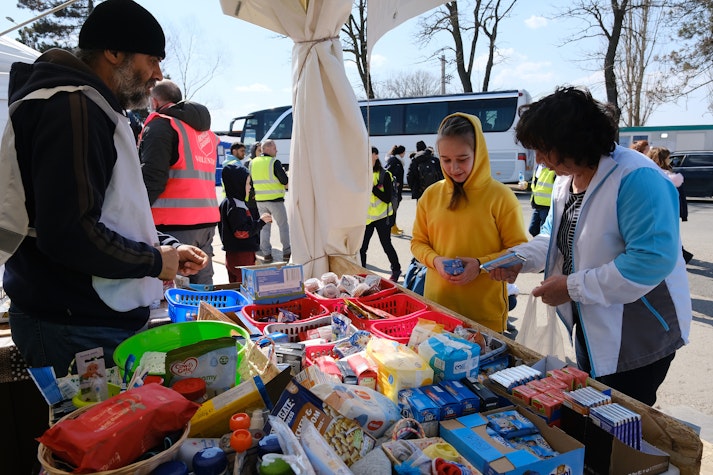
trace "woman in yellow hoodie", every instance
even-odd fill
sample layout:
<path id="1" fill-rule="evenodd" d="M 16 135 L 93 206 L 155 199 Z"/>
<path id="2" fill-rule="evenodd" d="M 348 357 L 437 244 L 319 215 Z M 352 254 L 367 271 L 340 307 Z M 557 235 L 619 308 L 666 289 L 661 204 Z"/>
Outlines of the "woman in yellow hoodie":
<path id="1" fill-rule="evenodd" d="M 439 128 L 437 143 L 438 153 L 445 178 L 429 187 L 418 201 L 411 248 L 413 255 L 428 267 L 424 296 L 497 332 L 503 332 L 506 328 L 508 312 L 508 295 L 505 283 L 492 280 L 480 267 L 480 263 L 496 258 L 509 248 L 527 241 L 520 204 L 512 191 L 506 186 L 491 177 L 489 157 L 479 118 L 463 113 L 456 113 L 445 118 Z M 464 268 L 462 273 L 454 276 L 445 271 L 444 260 L 460 258 Z"/>

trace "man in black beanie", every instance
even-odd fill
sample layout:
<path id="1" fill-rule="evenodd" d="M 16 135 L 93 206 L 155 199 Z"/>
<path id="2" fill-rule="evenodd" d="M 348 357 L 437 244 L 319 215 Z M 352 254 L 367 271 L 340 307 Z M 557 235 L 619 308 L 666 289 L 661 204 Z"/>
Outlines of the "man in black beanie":
<path id="1" fill-rule="evenodd" d="M 427 187 L 439 180 L 443 179 L 443 175 L 439 160 L 426 145 L 424 141 L 417 141 L 416 146 L 417 152 L 412 159 L 407 172 L 407 181 L 411 190 L 412 198 L 418 200 L 421 196 Z"/>
<path id="2" fill-rule="evenodd" d="M 75 54 L 52 48 L 31 64 L 17 63 L 12 65 L 10 91 L 10 126 L 3 141 L 2 155 L 17 161 L 22 178 L 26 214 L 34 235 L 20 238 L 7 263 L 3 284 L 11 300 L 10 317 L 13 340 L 29 366 L 53 366 L 57 377 L 65 376 L 76 352 L 103 346 L 106 366 L 113 366 L 113 351 L 117 345 L 143 327 L 149 318 L 149 306 L 160 301 L 163 291 L 162 280 L 172 280 L 178 272 L 191 275 L 207 265 L 207 255 L 195 247 L 182 245 L 172 237 L 157 234 L 143 183 L 136 144 L 124 110 L 147 107 L 150 88 L 163 77 L 159 65 L 165 54 L 165 36 L 157 20 L 143 7 L 131 0 L 108 0 L 97 5 L 84 24 L 79 35 L 79 48 Z M 126 26 L 130 24 L 134 34 L 127 34 Z"/>

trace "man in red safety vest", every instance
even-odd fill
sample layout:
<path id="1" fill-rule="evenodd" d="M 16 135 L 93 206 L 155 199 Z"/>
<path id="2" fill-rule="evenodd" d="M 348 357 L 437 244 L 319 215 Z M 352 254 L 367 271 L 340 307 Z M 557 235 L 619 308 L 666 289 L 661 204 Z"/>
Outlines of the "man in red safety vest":
<path id="1" fill-rule="evenodd" d="M 172 235 L 181 242 L 199 247 L 212 259 L 212 246 L 216 226 L 220 219 L 215 187 L 215 176 L 218 138 L 210 129 L 211 118 L 208 109 L 203 105 L 189 101 L 182 101 L 182 94 L 179 87 L 170 80 L 163 80 L 156 83 L 151 92 L 151 113 L 146 120 L 139 139 L 139 151 L 144 182 L 152 208 L 154 222 L 158 230 Z M 208 265 L 197 274 L 190 276 L 190 283 L 212 285 L 213 269 L 210 258 Z"/>

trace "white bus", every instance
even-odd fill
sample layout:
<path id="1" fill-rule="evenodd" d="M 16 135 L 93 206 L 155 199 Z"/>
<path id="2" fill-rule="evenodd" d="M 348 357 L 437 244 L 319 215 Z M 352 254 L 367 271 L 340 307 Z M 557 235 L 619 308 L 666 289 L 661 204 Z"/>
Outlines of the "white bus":
<path id="1" fill-rule="evenodd" d="M 378 148 L 384 158 L 395 144 L 406 146 L 404 169 L 408 170 L 410 153 L 414 151 L 416 143 L 421 140 L 429 146 L 434 146 L 438 127 L 445 116 L 455 112 L 463 112 L 477 116 L 482 124 L 491 161 L 491 172 L 494 178 L 505 183 L 518 182 L 520 172 L 528 182 L 531 177 L 534 163 L 534 153 L 515 142 L 514 129 L 518 119 L 518 107 L 531 102 L 530 94 L 523 90 L 474 93 L 392 99 L 378 99 L 359 102 L 370 137 L 370 145 Z M 274 139 L 278 149 L 278 158 L 284 165 L 289 166 L 289 154 L 292 129 L 292 108 L 287 106 L 259 111 L 231 120 L 230 129 L 239 120 L 244 120 L 241 138 L 247 146 L 257 140 Z"/>

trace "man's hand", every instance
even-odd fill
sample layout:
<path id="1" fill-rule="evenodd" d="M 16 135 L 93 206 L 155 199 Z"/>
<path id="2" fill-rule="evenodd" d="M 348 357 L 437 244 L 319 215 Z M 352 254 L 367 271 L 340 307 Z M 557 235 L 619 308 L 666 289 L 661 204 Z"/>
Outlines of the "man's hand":
<path id="1" fill-rule="evenodd" d="M 540 283 L 542 284 L 532 290 L 532 295 L 536 297 L 541 297 L 543 302 L 544 303 L 551 306 L 557 306 L 565 303 L 571 301 L 567 287 L 567 275 L 560 275 L 558 276 L 551 277 Z"/>
<path id="2" fill-rule="evenodd" d="M 208 255 L 198 247 L 190 245 L 182 244 L 176 249 L 178 253 L 178 268 L 177 272 L 181 275 L 186 276 L 196 274 L 208 264 Z"/>
<path id="3" fill-rule="evenodd" d="M 162 262 L 162 268 L 158 278 L 165 281 L 174 279 L 179 266 L 179 252 L 171 246 L 167 246 L 163 245 L 158 248 L 161 254 Z"/>

